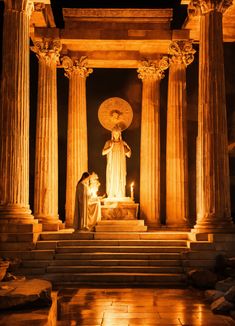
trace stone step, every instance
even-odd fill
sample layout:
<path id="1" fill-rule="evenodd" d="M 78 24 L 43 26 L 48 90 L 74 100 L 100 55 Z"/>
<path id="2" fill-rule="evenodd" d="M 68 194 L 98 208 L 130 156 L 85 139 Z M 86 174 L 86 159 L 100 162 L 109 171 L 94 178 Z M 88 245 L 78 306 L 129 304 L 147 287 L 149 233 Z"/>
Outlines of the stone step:
<path id="1" fill-rule="evenodd" d="M 182 273 L 183 271 L 182 267 L 176 266 L 177 267 L 171 266 L 170 267 L 164 266 L 130 266 L 126 265 L 128 266 L 48 266 L 46 270 L 47 270 L 47 273 L 64 273 L 65 275 L 68 273 L 149 273 L 147 274 L 156 273 L 170 273 L 168 274 L 177 273 Z"/>
<path id="2" fill-rule="evenodd" d="M 0 251 L 0 257 L 7 258 L 20 258 L 26 260 L 50 260 L 54 258 L 55 251 L 53 250 L 33 250 L 29 251 Z"/>
<path id="3" fill-rule="evenodd" d="M 208 250 L 204 250 L 203 253 L 200 251 L 190 251 L 186 252 L 186 251 L 182 253 L 182 259 L 187 261 L 188 260 L 192 261 L 193 260 L 201 260 L 202 258 L 205 260 L 212 260 L 216 259 L 216 257 L 220 254 L 224 254 L 224 252 L 222 251 Z"/>
<path id="4" fill-rule="evenodd" d="M 127 240 L 166 240 L 188 240 L 188 232 L 173 232 L 175 231 L 170 232 L 166 231 L 152 232 L 123 232 L 119 233 L 101 232 L 98 233 L 94 232 L 73 232 L 73 228 L 68 230 L 65 230 L 57 232 L 42 232 L 40 236 L 40 240 L 44 240 L 48 241 L 53 240 L 77 240 L 81 239 L 88 240 L 94 239 L 99 240 L 113 239 L 122 240 L 120 239 Z"/>
<path id="5" fill-rule="evenodd" d="M 149 259 L 138 259 L 134 260 L 130 259 L 117 260 L 113 259 L 88 260 L 65 260 L 60 259 L 56 260 L 29 260 L 23 261 L 22 266 L 25 267 L 34 268 L 50 266 L 88 266 L 86 265 L 93 266 L 176 266 L 181 266 L 182 262 L 178 259 L 174 260 L 163 260 L 157 259 L 159 260 Z"/>
<path id="6" fill-rule="evenodd" d="M 105 225 L 98 225 L 95 227 L 95 231 L 98 232 L 126 232 L 127 230 L 130 232 L 142 232 L 147 231 L 147 226 L 141 225 L 126 226 L 120 225 L 107 225 L 103 224 Z"/>
<path id="7" fill-rule="evenodd" d="M 81 239 L 88 240 L 94 239 L 94 232 L 74 232 L 74 230 L 72 229 L 67 229 L 69 230 L 64 230 L 56 232 L 42 232 L 40 235 L 40 240 L 46 241 L 55 240 L 77 240 Z"/>
<path id="8" fill-rule="evenodd" d="M 70 240 L 66 241 L 59 241 L 58 244 L 59 247 L 66 246 L 118 246 L 183 246 L 187 247 L 187 242 L 183 240 L 74 240 L 68 241 Z"/>
<path id="9" fill-rule="evenodd" d="M 168 252 L 175 253 L 173 252 L 179 253 L 186 250 L 186 248 L 181 246 L 149 246 L 106 246 L 108 247 L 102 246 L 91 246 L 87 247 L 81 246 L 67 246 L 65 247 L 57 247 L 56 250 L 57 253 L 89 253 L 96 252 L 100 253 L 103 252 L 109 252 L 116 253 L 114 252 L 127 253 L 170 253 Z"/>
<path id="10" fill-rule="evenodd" d="M 180 259 L 180 254 L 178 253 L 142 253 L 144 252 L 136 253 L 113 253 L 115 252 L 109 253 L 105 252 L 101 253 L 94 252 L 96 253 L 56 253 L 55 256 L 55 260 L 87 260 L 113 260 L 111 259 L 118 260 L 124 260 L 122 259 L 129 260 L 143 259 L 158 260 L 176 260 Z"/>
<path id="11" fill-rule="evenodd" d="M 192 241 L 188 243 L 189 246 L 191 250 L 197 250 L 201 251 L 202 249 L 202 251 L 207 250 L 214 250 L 215 248 L 215 247 L 214 243 L 213 243 L 206 241 Z"/>
<path id="12" fill-rule="evenodd" d="M 153 246 L 151 245 L 158 246 L 185 246 L 186 248 L 187 242 L 186 240 L 130 240 L 72 240 L 56 241 L 50 240 L 52 241 L 38 241 L 36 247 L 38 249 L 55 249 L 56 247 L 69 246 L 124 246 Z"/>
<path id="13" fill-rule="evenodd" d="M 95 232 L 94 235 L 94 239 L 101 239 L 105 240 L 112 239 L 116 239 L 120 240 L 122 239 L 126 240 L 130 239 L 135 240 L 183 240 L 188 240 L 188 232 L 135 232 L 117 232 L 113 233 L 107 232 Z"/>
<path id="14" fill-rule="evenodd" d="M 103 225 L 114 226 L 124 226 L 128 227 L 129 226 L 140 225 L 144 226 L 144 220 L 133 219 L 131 220 L 102 220 L 97 223 L 97 226 Z"/>
<path id="15" fill-rule="evenodd" d="M 28 232 L 26 233 L 0 233 L 0 243 L 5 242 L 13 242 L 11 243 L 18 242 L 36 242 L 41 234 L 37 233 Z"/>
<path id="16" fill-rule="evenodd" d="M 20 233 L 37 232 L 41 232 L 42 230 L 42 224 L 38 224 L 35 220 L 34 223 L 24 224 L 17 223 L 19 224 L 13 223 L 5 223 L 1 221 L 0 222 L 0 233 Z"/>
<path id="17" fill-rule="evenodd" d="M 10 251 L 24 251 L 31 250 L 35 248 L 35 244 L 30 241 L 31 242 L 0 242 L 0 250 L 7 252 Z"/>
<path id="18" fill-rule="evenodd" d="M 128 281 L 118 282 L 113 282 L 111 281 L 107 283 L 108 282 L 98 280 L 97 282 L 93 281 L 94 282 L 84 281 L 71 281 L 73 282 L 67 281 L 53 281 L 53 289 L 55 290 L 59 290 L 62 288 L 74 288 L 87 287 L 96 289 L 99 288 L 103 289 L 110 288 L 119 288 L 117 289 L 124 288 L 148 288 L 169 289 L 167 288 L 175 289 L 179 289 L 186 288 L 188 283 L 184 280 L 176 281 L 168 281 L 163 278 L 157 281 L 152 281 L 148 282 L 147 280 L 135 281 L 130 282 L 128 279 Z M 67 322 L 64 323 L 66 324 L 58 324 L 61 326 L 68 326 Z M 110 324 L 110 326 L 113 325 L 121 326 L 122 324 L 118 323 L 118 324 L 114 323 L 116 324 Z M 128 324 L 123 324 L 126 325 Z M 169 325 L 171 324 L 166 324 Z"/>
<path id="19" fill-rule="evenodd" d="M 92 283 L 104 283 L 108 284 L 111 283 L 115 283 L 123 285 L 123 283 L 129 284 L 129 286 L 135 283 L 141 285 L 145 283 L 155 282 L 159 282 L 167 284 L 174 283 L 172 284 L 179 283 L 184 283 L 186 279 L 186 275 L 179 273 L 173 274 L 163 273 L 148 273 L 150 274 L 142 273 L 118 273 L 120 274 L 113 273 L 109 273 L 104 273 L 70 273 L 66 274 L 62 273 L 50 273 L 39 275 L 40 278 L 46 279 L 52 281 L 54 285 L 58 282 L 71 282 L 74 284 L 77 282 L 82 284 L 83 286 L 85 282 Z"/>

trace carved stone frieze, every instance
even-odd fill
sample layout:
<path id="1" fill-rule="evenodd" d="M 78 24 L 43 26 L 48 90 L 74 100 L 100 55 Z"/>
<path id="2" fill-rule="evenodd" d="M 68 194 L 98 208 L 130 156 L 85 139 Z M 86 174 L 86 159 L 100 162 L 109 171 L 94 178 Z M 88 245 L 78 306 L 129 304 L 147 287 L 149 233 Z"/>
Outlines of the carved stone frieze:
<path id="1" fill-rule="evenodd" d="M 61 59 L 62 63 L 63 68 L 64 66 L 65 72 L 65 76 L 69 78 L 71 78 L 72 74 L 74 73 L 79 74 L 80 77 L 85 78 L 89 76 L 93 71 L 93 69 L 87 67 L 87 57 L 85 56 L 80 57 L 79 59 L 75 58 L 71 59 L 70 57 L 66 56 L 65 56 Z"/>
<path id="2" fill-rule="evenodd" d="M 193 62 L 194 58 L 194 53 L 196 52 L 193 48 L 192 44 L 192 40 L 179 40 L 177 41 L 172 41 L 172 42 L 169 47 L 169 54 L 171 55 L 170 62 L 171 63 L 176 63 L 183 64 L 186 66 L 187 66 Z"/>
<path id="3" fill-rule="evenodd" d="M 36 53 L 37 56 L 39 60 L 44 60 L 46 64 L 57 63 L 55 64 L 59 63 L 59 59 L 61 47 L 61 43 L 60 40 L 54 39 L 52 40 L 44 40 L 36 42 L 35 42 L 33 47 L 31 47 L 31 50 Z"/>
<path id="4" fill-rule="evenodd" d="M 198 15 L 202 14 L 202 15 L 212 11 L 215 11 L 223 13 L 232 5 L 233 1 L 234 0 L 191 0 L 191 1 L 188 6 L 188 11 L 189 15 Z"/>
<path id="5" fill-rule="evenodd" d="M 140 66 L 137 70 L 138 74 L 138 78 L 144 80 L 150 80 L 163 79 L 165 75 L 164 72 L 169 66 L 169 59 L 167 56 L 163 56 L 158 62 L 154 62 L 147 59 L 146 59 L 142 61 Z"/>

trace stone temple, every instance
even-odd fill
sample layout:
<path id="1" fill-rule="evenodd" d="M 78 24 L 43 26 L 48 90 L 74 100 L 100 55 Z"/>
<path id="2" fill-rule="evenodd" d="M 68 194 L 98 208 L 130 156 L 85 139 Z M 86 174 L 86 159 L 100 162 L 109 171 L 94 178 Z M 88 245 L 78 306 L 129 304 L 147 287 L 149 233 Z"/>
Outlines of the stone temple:
<path id="1" fill-rule="evenodd" d="M 0 257 L 22 258 L 21 272 L 28 277 L 36 277 L 52 281 L 54 287 L 99 284 L 181 286 L 185 281 L 185 273 L 194 268 L 209 268 L 214 265 L 216 257 L 221 254 L 231 257 L 235 254 L 235 229 L 232 216 L 235 212 L 235 117 L 235 71 L 233 62 L 235 34 L 235 3 L 231 0 L 187 0 L 162 3 L 143 7 L 118 8 L 87 6 L 64 1 L 36 0 L 7 0 L 0 2 L 2 31 L 1 36 L 2 58 L 1 72 L 0 159 Z M 101 218 L 92 230 L 79 232 L 73 229 L 76 186 L 84 170 L 97 173 L 100 181 L 100 199 L 105 193 L 105 157 L 101 156 L 102 147 L 111 134 L 99 124 L 98 110 L 102 102 L 110 97 L 120 97 L 132 106 L 133 118 L 130 126 L 123 131 L 123 139 L 131 147 L 132 155 L 127 160 L 126 189 L 125 201 L 116 201 L 101 199 Z"/>

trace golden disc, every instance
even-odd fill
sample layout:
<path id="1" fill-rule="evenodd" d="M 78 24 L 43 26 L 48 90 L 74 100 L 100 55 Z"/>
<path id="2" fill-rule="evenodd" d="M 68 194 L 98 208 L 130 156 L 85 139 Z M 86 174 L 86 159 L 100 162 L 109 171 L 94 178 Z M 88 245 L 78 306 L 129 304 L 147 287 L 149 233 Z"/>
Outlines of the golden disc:
<path id="1" fill-rule="evenodd" d="M 132 121 L 133 117 L 133 112 L 131 107 L 129 103 L 121 98 L 117 97 L 113 97 L 105 100 L 100 106 L 98 112 L 98 117 L 101 124 L 104 128 L 109 130 L 113 130 L 114 127 L 117 126 L 122 130 L 127 129 L 130 125 Z"/>

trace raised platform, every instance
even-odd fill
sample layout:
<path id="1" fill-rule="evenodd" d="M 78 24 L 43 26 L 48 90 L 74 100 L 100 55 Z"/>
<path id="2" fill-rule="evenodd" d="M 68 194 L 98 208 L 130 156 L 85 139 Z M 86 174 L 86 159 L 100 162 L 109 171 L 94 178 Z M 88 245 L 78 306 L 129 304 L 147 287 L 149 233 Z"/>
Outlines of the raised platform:
<path id="1" fill-rule="evenodd" d="M 137 219 L 138 214 L 138 210 L 139 204 L 135 203 L 130 197 L 125 197 L 121 199 L 109 198 L 102 200 L 101 210 L 102 220 L 130 220 Z"/>
<path id="2" fill-rule="evenodd" d="M 144 225 L 144 220 L 131 219 L 117 220 L 113 219 L 115 220 L 102 220 L 98 222 L 95 228 L 95 231 L 98 232 L 143 232 L 147 231 L 147 226 Z"/>
<path id="3" fill-rule="evenodd" d="M 209 269 L 213 268 L 217 256 L 224 253 L 230 257 L 235 256 L 235 241 L 234 234 L 219 234 L 213 235 L 207 234 L 195 234 L 188 232 L 173 231 L 160 228 L 153 232 L 135 232 L 126 230 L 131 221 L 125 220 L 121 221 L 100 221 L 104 231 L 92 232 L 74 232 L 73 228 L 54 232 L 42 232 L 33 250 L 26 248 L 17 242 L 9 244 L 11 247 L 0 248 L 0 257 L 15 257 L 22 258 L 23 262 L 19 273 L 31 277 L 45 278 L 52 281 L 55 287 L 64 286 L 109 286 L 115 284 L 119 286 L 184 286 L 186 280 L 185 275 L 187 271 L 196 268 Z M 114 231 L 115 227 L 121 224 L 126 224 L 125 231 Z M 139 220 L 132 220 L 131 223 L 144 223 Z M 108 224 L 109 228 L 104 232 Z"/>

